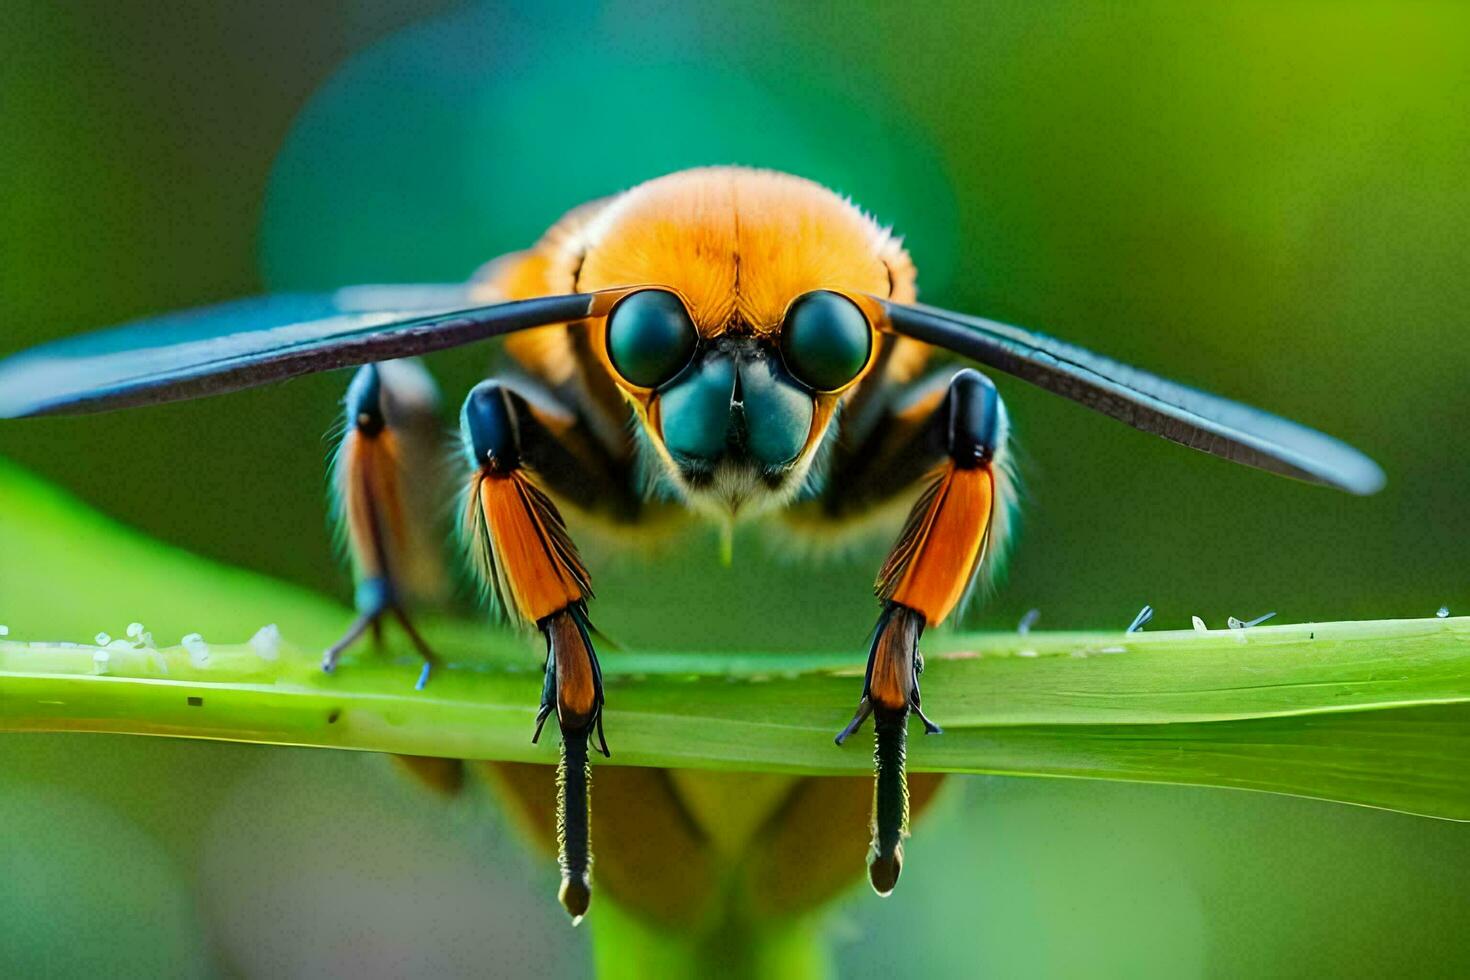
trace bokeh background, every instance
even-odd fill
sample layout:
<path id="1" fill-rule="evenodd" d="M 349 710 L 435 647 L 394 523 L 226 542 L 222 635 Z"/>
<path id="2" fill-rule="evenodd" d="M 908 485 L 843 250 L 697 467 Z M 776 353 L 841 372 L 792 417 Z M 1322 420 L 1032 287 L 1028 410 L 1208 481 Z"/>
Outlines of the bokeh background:
<path id="1" fill-rule="evenodd" d="M 1348 437 L 1384 464 L 1389 488 L 1366 501 L 1275 479 L 1184 451 L 1005 380 L 1028 489 L 1022 534 L 1006 587 L 972 618 L 981 628 L 1010 629 L 1028 608 L 1041 609 L 1039 628 L 1121 627 L 1148 601 L 1166 627 L 1275 610 L 1287 621 L 1418 616 L 1470 607 L 1467 425 L 1470 421 L 1470 7 L 1404 3 L 865 3 L 726 6 L 622 1 L 515 4 L 372 0 L 233 3 L 7 1 L 0 10 L 0 352 L 151 312 L 271 289 L 325 288 L 352 282 L 461 279 L 486 258 L 527 245 L 568 207 L 685 165 L 741 162 L 794 170 L 846 193 L 906 235 L 927 301 L 1030 325 Z M 587 969 L 586 934 L 565 929 L 542 863 L 523 854 L 484 795 L 447 807 L 418 794 L 377 757 L 100 737 L 9 736 L 0 741 L 0 961 L 16 972 L 229 975 L 422 972 L 572 975 Z M 856 889 L 828 928 L 842 976 L 1181 976 L 1463 975 L 1470 967 L 1464 917 L 1470 838 L 1467 827 L 1287 798 L 1176 788 L 978 778 L 957 781 L 912 844 L 903 888 L 884 904 Z M 348 599 L 323 518 L 324 438 L 346 378 L 329 375 L 200 403 L 0 427 L 0 451 L 154 537 Z M 871 556 L 810 571 L 766 557 L 758 534 L 741 535 L 733 568 L 718 565 L 713 535 L 699 534 L 654 564 L 597 553 L 600 622 L 631 646 L 766 649 L 859 647 L 871 620 Z M 485 352 L 461 350 L 431 360 L 452 401 L 485 370 Z"/>

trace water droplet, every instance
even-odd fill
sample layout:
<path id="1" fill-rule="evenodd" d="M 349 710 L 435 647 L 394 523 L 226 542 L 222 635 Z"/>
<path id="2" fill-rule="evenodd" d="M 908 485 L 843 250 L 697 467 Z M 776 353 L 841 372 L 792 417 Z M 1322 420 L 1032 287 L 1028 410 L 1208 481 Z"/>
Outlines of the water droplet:
<path id="1" fill-rule="evenodd" d="M 936 655 L 941 659 L 948 660 L 958 660 L 977 659 L 983 655 L 977 650 L 944 651 Z"/>
<path id="2" fill-rule="evenodd" d="M 99 632 L 94 638 L 95 645 L 102 647 L 108 646 L 112 640 L 111 636 L 105 632 Z"/>
<path id="3" fill-rule="evenodd" d="M 93 674 L 104 674 L 108 672 L 109 668 L 110 654 L 104 650 L 97 650 L 93 656 Z"/>
<path id="4" fill-rule="evenodd" d="M 1447 606 L 1441 606 L 1436 613 L 1437 618 L 1449 618 L 1449 611 Z"/>
<path id="5" fill-rule="evenodd" d="M 266 660 L 274 660 L 278 658 L 281 639 L 280 632 L 276 624 L 270 624 L 259 629 L 249 641 L 250 645 L 257 655 Z"/>
<path id="6" fill-rule="evenodd" d="M 144 631 L 144 625 L 138 622 L 133 622 L 128 625 L 126 629 L 126 636 L 136 639 L 142 635 Z"/>
<path id="7" fill-rule="evenodd" d="M 0 625 L 0 637 L 8 636 L 9 632 L 9 627 L 4 625 Z"/>
<path id="8" fill-rule="evenodd" d="M 1208 628 L 1199 616 L 1196 615 L 1191 617 L 1192 625 L 1194 630 L 1200 632 L 1208 632 Z"/>
<path id="9" fill-rule="evenodd" d="M 188 652 L 190 664 L 197 668 L 206 666 L 209 661 L 209 646 L 199 633 L 191 633 L 182 638 L 181 643 Z"/>

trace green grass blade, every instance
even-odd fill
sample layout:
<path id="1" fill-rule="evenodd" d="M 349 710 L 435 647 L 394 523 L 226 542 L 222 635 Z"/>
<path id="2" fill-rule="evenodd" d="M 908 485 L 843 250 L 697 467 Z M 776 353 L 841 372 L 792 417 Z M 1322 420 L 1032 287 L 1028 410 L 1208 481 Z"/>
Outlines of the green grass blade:
<path id="1" fill-rule="evenodd" d="M 1460 618 L 1141 634 L 931 635 L 925 699 L 947 734 L 912 740 L 912 769 L 1132 780 L 1265 790 L 1470 821 L 1470 620 Z M 413 660 L 359 656 L 328 677 L 316 667 L 319 651 L 350 618 L 346 611 L 308 593 L 183 554 L 129 533 L 25 476 L 0 468 L 0 621 L 12 624 L 12 637 L 0 641 L 0 729 L 11 731 L 105 731 L 491 759 L 555 762 L 554 738 L 534 747 L 529 740 L 540 683 L 537 645 L 478 624 L 447 621 L 429 627 L 434 645 L 454 664 L 417 693 Z M 830 738 L 852 712 L 862 670 L 852 653 L 803 655 L 636 653 L 605 654 L 612 764 L 817 773 L 867 773 L 872 761 L 864 744 L 835 748 Z M 265 622 L 279 622 L 285 640 L 277 650 L 240 643 L 193 650 L 22 642 L 125 623 L 132 615 L 241 640 Z M 68 596 L 89 597 L 84 611 Z"/>

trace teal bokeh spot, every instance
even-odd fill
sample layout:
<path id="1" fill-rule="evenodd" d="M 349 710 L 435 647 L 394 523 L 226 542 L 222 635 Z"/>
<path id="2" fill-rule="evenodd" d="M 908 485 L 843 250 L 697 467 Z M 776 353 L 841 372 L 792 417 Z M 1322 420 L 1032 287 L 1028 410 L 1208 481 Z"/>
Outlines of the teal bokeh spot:
<path id="1" fill-rule="evenodd" d="M 566 210 L 657 176 L 693 166 L 739 163 L 794 172 L 846 194 L 906 235 L 930 285 L 949 275 L 957 234 L 945 172 L 926 139 L 899 111 L 874 102 L 860 79 L 834 68 L 829 79 L 801 79 L 764 72 L 755 64 L 731 68 L 684 30 L 678 16 L 616 20 L 570 35 L 524 23 L 507 24 L 485 9 L 471 9 L 402 32 L 348 62 L 302 111 L 274 167 L 265 210 L 261 254 L 268 284 L 276 288 L 313 288 L 350 282 L 459 279 L 493 256 L 529 246 Z"/>

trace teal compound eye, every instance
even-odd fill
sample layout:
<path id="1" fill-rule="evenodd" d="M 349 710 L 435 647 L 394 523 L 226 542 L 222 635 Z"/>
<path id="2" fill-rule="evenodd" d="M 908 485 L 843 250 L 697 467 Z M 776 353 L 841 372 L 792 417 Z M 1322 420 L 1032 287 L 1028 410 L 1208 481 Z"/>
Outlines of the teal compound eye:
<path id="1" fill-rule="evenodd" d="M 608 318 L 606 341 L 607 352 L 614 368 L 624 380 L 635 387 L 653 389 L 670 381 L 688 365 L 697 347 L 698 333 L 682 301 L 673 293 L 660 289 L 647 289 L 629 294 L 614 307 Z"/>
<path id="2" fill-rule="evenodd" d="M 872 328 L 867 318 L 857 305 L 840 294 L 822 290 L 808 293 L 798 298 L 791 306 L 784 321 L 781 340 L 782 355 L 789 372 L 800 382 L 817 391 L 835 391 L 851 383 L 862 371 L 869 359 L 872 347 Z"/>

